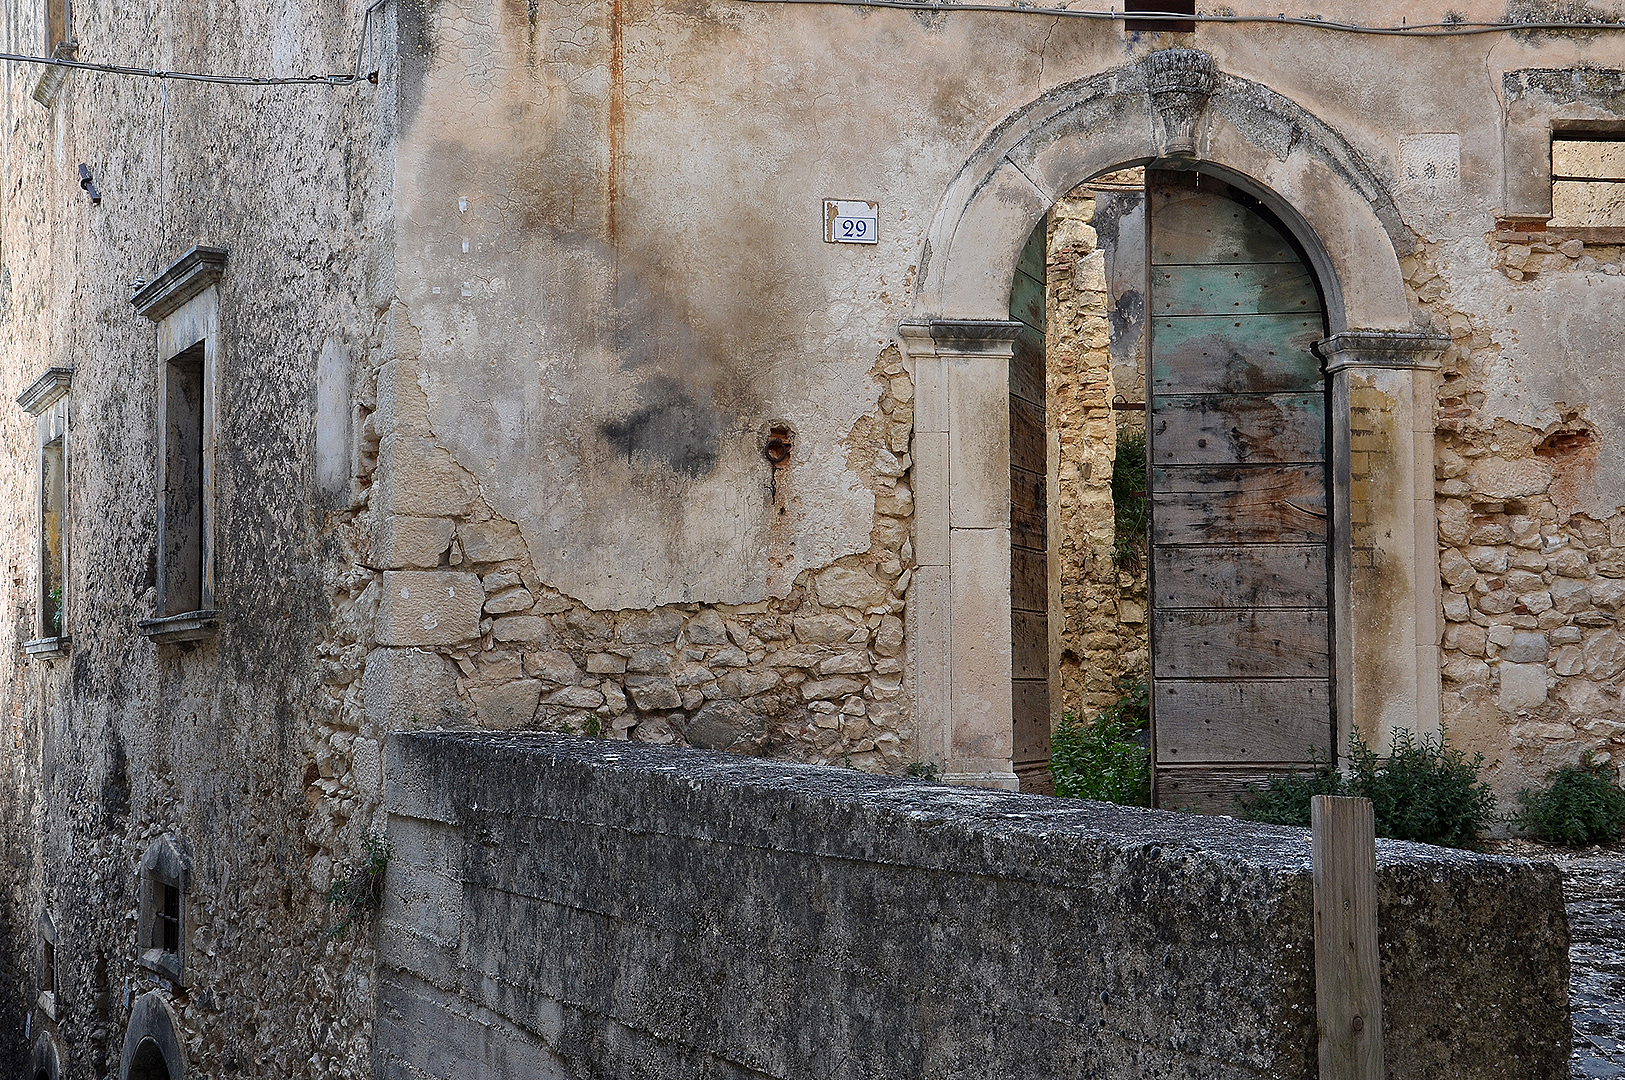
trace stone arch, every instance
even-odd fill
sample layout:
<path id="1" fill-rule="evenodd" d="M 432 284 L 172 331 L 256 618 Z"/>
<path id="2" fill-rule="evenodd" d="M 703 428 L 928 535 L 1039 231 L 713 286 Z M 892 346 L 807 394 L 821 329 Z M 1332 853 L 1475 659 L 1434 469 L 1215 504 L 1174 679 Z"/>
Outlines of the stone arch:
<path id="1" fill-rule="evenodd" d="M 29 1075 L 30 1080 L 59 1080 L 62 1074 L 60 1054 L 54 1038 L 49 1032 L 44 1032 L 37 1037 L 33 1045 Z"/>
<path id="2" fill-rule="evenodd" d="M 120 1080 L 184 1080 L 184 1059 L 173 1014 L 163 993 L 154 990 L 139 997 L 133 1006 L 121 1053 Z"/>
<path id="3" fill-rule="evenodd" d="M 928 233 L 910 317 L 899 330 L 917 382 L 914 472 L 917 565 L 909 608 L 920 751 L 950 782 L 1011 787 L 1010 541 L 1007 373 L 1015 332 L 1007 307 L 1021 248 L 1050 207 L 1078 184 L 1110 170 L 1174 159 L 1181 168 L 1207 172 L 1260 200 L 1298 237 L 1324 289 L 1331 336 L 1319 346 L 1331 386 L 1336 707 L 1342 739 L 1357 727 L 1376 746 L 1393 726 L 1433 732 L 1438 726 L 1437 576 L 1432 485 L 1416 483 L 1417 462 L 1432 463 L 1432 375 L 1448 340 L 1415 330 L 1399 261 L 1414 245 L 1383 178 L 1347 140 L 1304 106 L 1256 82 L 1223 73 L 1200 51 L 1178 47 L 1055 88 L 998 123 L 950 183 Z M 1362 442 L 1363 475 L 1351 475 L 1351 394 L 1377 437 Z M 1357 536 L 1348 498 L 1353 480 L 1364 502 Z M 1360 544 L 1366 565 L 1354 566 L 1352 551 Z"/>
<path id="4" fill-rule="evenodd" d="M 988 135 L 951 182 L 928 234 L 912 308 L 914 319 L 1005 319 L 1010 284 L 1022 244 L 1049 208 L 1076 185 L 1100 173 L 1163 159 L 1180 139 L 1168 131 L 1191 113 L 1190 153 L 1180 155 L 1183 165 L 1212 173 L 1261 200 L 1299 235 L 1326 290 L 1333 331 L 1409 329 L 1411 316 L 1398 260 L 1415 246 L 1382 177 L 1347 140 L 1303 106 L 1261 84 L 1211 69 L 1211 60 L 1194 66 L 1207 69 L 1206 95 L 1177 90 L 1153 92 L 1153 83 L 1181 61 L 1206 55 L 1190 49 L 1168 49 L 1151 54 L 1141 61 L 1058 86 L 1005 119 Z"/>

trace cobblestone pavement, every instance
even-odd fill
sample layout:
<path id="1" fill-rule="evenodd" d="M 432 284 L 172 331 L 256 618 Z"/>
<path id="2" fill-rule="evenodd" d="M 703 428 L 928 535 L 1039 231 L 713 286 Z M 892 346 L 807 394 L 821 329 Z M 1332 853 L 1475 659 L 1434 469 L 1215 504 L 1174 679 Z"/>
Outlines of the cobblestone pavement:
<path id="1" fill-rule="evenodd" d="M 1571 1001 L 1574 1029 L 1574 1047 L 1571 1069 L 1572 1080 L 1625 1080 L 1625 854 L 1617 853 L 1560 857 L 1555 860 L 1564 873 L 1566 902 L 1571 934 Z"/>

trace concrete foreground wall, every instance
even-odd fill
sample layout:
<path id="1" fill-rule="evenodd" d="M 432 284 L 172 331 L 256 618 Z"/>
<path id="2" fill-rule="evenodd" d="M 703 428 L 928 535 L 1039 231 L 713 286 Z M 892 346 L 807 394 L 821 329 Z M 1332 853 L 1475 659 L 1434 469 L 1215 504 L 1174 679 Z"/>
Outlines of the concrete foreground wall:
<path id="1" fill-rule="evenodd" d="M 1307 1078 L 1316 1070 L 1311 882 L 1307 831 L 1005 793 L 953 789 L 823 768 L 552 735 L 433 732 L 392 736 L 387 750 L 386 793 L 394 848 L 381 931 L 375 1062 L 382 1078 L 520 1077 L 1028 1077 Z M 1567 928 L 1556 869 L 1545 865 L 1383 841 L 1378 851 L 1388 1078 L 1392 1080 L 1534 1080 L 1567 1076 Z"/>

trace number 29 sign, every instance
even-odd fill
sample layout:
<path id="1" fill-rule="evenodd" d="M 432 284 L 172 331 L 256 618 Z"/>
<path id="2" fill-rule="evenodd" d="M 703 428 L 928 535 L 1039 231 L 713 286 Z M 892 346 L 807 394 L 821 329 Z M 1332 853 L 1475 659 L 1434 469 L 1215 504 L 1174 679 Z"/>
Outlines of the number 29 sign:
<path id="1" fill-rule="evenodd" d="M 832 243 L 878 244 L 878 202 L 826 199 L 824 203 L 825 242 Z"/>

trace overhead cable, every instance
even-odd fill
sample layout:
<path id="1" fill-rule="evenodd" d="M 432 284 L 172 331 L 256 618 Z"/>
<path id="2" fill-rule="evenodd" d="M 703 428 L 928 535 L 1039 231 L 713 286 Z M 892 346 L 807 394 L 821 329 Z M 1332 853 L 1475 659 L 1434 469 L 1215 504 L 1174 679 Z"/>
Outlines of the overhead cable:
<path id="1" fill-rule="evenodd" d="M 0 61 L 29 64 L 126 76 L 241 86 L 349 86 L 366 79 L 363 69 L 373 31 L 374 14 L 389 0 L 374 0 L 365 10 L 353 71 L 339 74 L 317 74 L 294 76 L 262 76 L 228 75 L 167 70 L 0 52 Z"/>
<path id="2" fill-rule="evenodd" d="M 1129 24 L 1146 21 L 1173 21 L 1209 24 L 1257 24 L 1297 26 L 1348 33 L 1404 37 L 1453 37 L 1500 33 L 1535 32 L 1585 32 L 1625 30 L 1625 22 L 1576 22 L 1572 21 L 1514 22 L 1448 22 L 1393 26 L 1369 26 L 1311 17 L 1293 16 L 1193 14 L 1174 12 L 1126 12 L 1083 10 L 1013 4 L 938 2 L 934 0 L 738 0 L 747 3 L 887 8 L 938 13 L 981 12 L 1076 18 Z"/>

